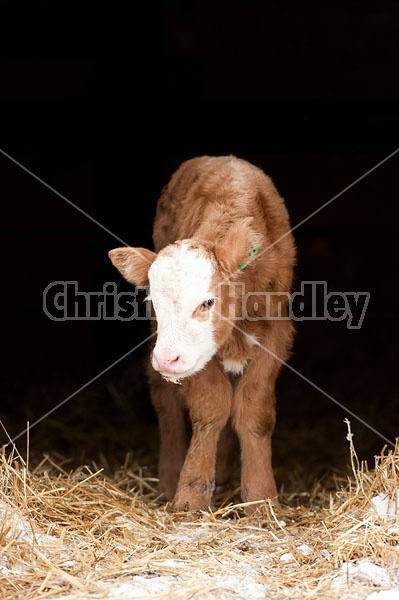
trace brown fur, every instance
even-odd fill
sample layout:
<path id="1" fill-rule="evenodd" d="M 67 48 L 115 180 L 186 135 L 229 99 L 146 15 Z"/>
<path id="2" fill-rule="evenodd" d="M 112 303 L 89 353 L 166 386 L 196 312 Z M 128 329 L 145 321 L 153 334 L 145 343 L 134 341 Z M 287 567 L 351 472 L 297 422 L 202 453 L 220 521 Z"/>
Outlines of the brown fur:
<path id="1" fill-rule="evenodd" d="M 241 487 L 243 501 L 261 501 L 267 498 L 278 504 L 278 495 L 272 469 L 271 454 L 271 438 L 275 422 L 275 383 L 282 364 L 290 355 L 294 330 L 290 320 L 232 320 L 229 316 L 229 301 L 240 313 L 241 295 L 235 295 L 234 283 L 244 283 L 246 292 L 290 292 L 295 261 L 295 246 L 285 205 L 270 178 L 254 165 L 233 156 L 216 157 L 204 156 L 185 161 L 163 189 L 158 202 L 153 231 L 155 253 L 178 240 L 190 239 L 192 245 L 208 253 L 215 266 L 214 288 L 222 281 L 230 284 L 223 286 L 221 297 L 216 298 L 214 326 L 218 352 L 203 370 L 182 381 L 180 386 L 165 381 L 150 367 L 149 378 L 152 401 L 158 416 L 161 442 L 159 464 L 160 489 L 165 499 L 171 501 L 175 510 L 194 510 L 211 506 L 214 487 L 226 485 L 232 469 L 233 429 L 237 434 L 241 451 Z M 126 254 L 117 249 L 110 252 L 112 261 L 130 281 L 142 285 L 153 255 L 143 253 L 143 249 L 128 249 L 136 252 L 132 261 L 126 264 Z M 243 375 L 232 377 L 224 373 L 222 360 L 248 361 Z M 189 413 L 192 426 L 192 435 L 188 450 L 185 437 L 184 418 L 185 407 Z M 259 245 L 260 251 L 243 271 L 238 266 L 247 261 L 251 245 Z M 247 308 L 256 316 L 254 300 L 262 307 L 265 297 L 260 296 L 247 303 Z M 261 346 L 248 344 L 247 335 L 255 336 Z"/>

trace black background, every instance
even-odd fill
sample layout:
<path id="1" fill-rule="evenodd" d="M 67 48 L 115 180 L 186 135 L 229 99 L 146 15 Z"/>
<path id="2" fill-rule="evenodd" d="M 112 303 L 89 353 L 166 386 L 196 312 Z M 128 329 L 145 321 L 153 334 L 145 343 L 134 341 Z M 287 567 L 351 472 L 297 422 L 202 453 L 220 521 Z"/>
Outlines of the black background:
<path id="1" fill-rule="evenodd" d="M 262 167 L 273 178 L 289 209 L 292 225 L 296 225 L 398 148 L 398 70 L 399 8 L 397 2 L 168 2 L 141 6 L 32 2 L 28 4 L 0 1 L 1 53 L 0 57 L 1 149 L 64 197 L 70 204 L 4 155 L 0 155 L 2 273 L 3 393 L 0 414 L 7 435 L 16 436 L 30 423 L 30 443 L 34 452 L 53 451 L 78 460 L 95 459 L 110 465 L 130 449 L 139 457 L 153 446 L 154 422 L 144 378 L 145 344 L 34 426 L 36 421 L 148 336 L 147 322 L 51 321 L 43 312 L 43 291 L 51 281 L 77 281 L 81 291 L 100 292 L 105 282 L 116 281 L 119 291 L 131 290 L 109 262 L 107 251 L 122 244 L 110 232 L 131 246 L 151 246 L 152 221 L 159 191 L 182 160 L 201 154 L 236 154 Z M 367 291 L 372 297 L 361 330 L 347 329 L 346 322 L 308 321 L 298 323 L 294 354 L 289 364 L 329 396 L 286 367 L 281 373 L 278 390 L 278 419 L 275 436 L 275 464 L 281 482 L 287 484 L 299 472 L 310 477 L 345 468 L 348 460 L 345 417 L 351 421 L 360 458 L 370 460 L 385 444 L 383 437 L 394 441 L 398 431 L 397 322 L 398 155 L 394 156 L 295 230 L 298 252 L 296 290 L 303 280 L 327 281 L 329 291 Z M 27 437 L 20 436 L 17 443 L 23 453 Z"/>

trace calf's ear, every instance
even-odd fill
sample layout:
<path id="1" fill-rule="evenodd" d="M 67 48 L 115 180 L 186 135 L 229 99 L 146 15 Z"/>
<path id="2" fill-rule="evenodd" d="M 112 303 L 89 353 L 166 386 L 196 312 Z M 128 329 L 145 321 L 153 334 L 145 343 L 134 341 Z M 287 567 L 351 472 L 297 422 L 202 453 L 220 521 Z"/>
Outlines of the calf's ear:
<path id="1" fill-rule="evenodd" d="M 149 268 L 156 257 L 156 253 L 144 248 L 122 247 L 111 250 L 108 255 L 112 263 L 119 271 L 126 280 L 134 285 L 143 287 L 148 285 L 148 272 Z"/>
<path id="2" fill-rule="evenodd" d="M 231 274 L 239 271 L 240 267 L 248 264 L 252 260 L 256 260 L 256 255 L 261 248 L 263 241 L 263 236 L 252 228 L 253 218 L 247 218 L 239 221 L 232 226 L 226 233 L 222 240 L 215 245 L 214 252 L 216 258 L 223 270 L 227 271 Z"/>

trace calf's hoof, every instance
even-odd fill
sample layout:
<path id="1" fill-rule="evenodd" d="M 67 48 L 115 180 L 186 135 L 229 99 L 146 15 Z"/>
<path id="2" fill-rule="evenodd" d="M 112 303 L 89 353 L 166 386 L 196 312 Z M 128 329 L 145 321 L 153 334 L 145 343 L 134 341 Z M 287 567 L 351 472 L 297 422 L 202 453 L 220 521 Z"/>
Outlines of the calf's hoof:
<path id="1" fill-rule="evenodd" d="M 186 511 L 196 511 L 209 509 L 211 507 L 212 499 L 212 495 L 209 493 L 197 493 L 189 489 L 185 488 L 181 490 L 178 490 L 171 504 L 171 509 L 173 512 Z"/>
<path id="2" fill-rule="evenodd" d="M 216 498 L 218 498 L 223 495 L 227 493 L 230 489 L 230 483 L 228 482 L 225 482 L 221 483 L 216 483 L 214 494 Z"/>
<path id="3" fill-rule="evenodd" d="M 173 469 L 168 470 L 164 469 L 159 476 L 159 483 L 158 487 L 159 493 L 159 497 L 160 501 L 167 502 L 172 502 L 176 494 L 180 472 L 179 470 Z"/>

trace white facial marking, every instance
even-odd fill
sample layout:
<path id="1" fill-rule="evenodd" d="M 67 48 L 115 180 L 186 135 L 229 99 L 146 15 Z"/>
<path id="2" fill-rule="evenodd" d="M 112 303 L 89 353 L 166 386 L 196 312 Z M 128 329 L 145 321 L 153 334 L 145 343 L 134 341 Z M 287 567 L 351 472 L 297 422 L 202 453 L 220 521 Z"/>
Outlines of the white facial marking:
<path id="1" fill-rule="evenodd" d="M 204 302 L 214 297 L 215 293 L 212 289 L 213 266 L 208 256 L 200 249 L 192 249 L 186 240 L 169 246 L 161 251 L 149 269 L 149 277 L 151 297 L 157 320 L 157 341 L 153 352 L 159 359 L 157 368 L 168 380 L 176 382 L 201 370 L 213 356 L 217 349 L 213 333 L 212 308 L 207 319 L 198 319 L 193 316 L 194 311 Z M 158 364 L 168 357 L 174 358 L 170 366 L 160 368 Z M 153 358 L 153 367 L 157 366 L 157 361 Z"/>
<path id="2" fill-rule="evenodd" d="M 223 360 L 222 362 L 225 372 L 228 373 L 235 375 L 242 375 L 247 364 L 247 360 L 242 361 L 230 360 Z"/>

